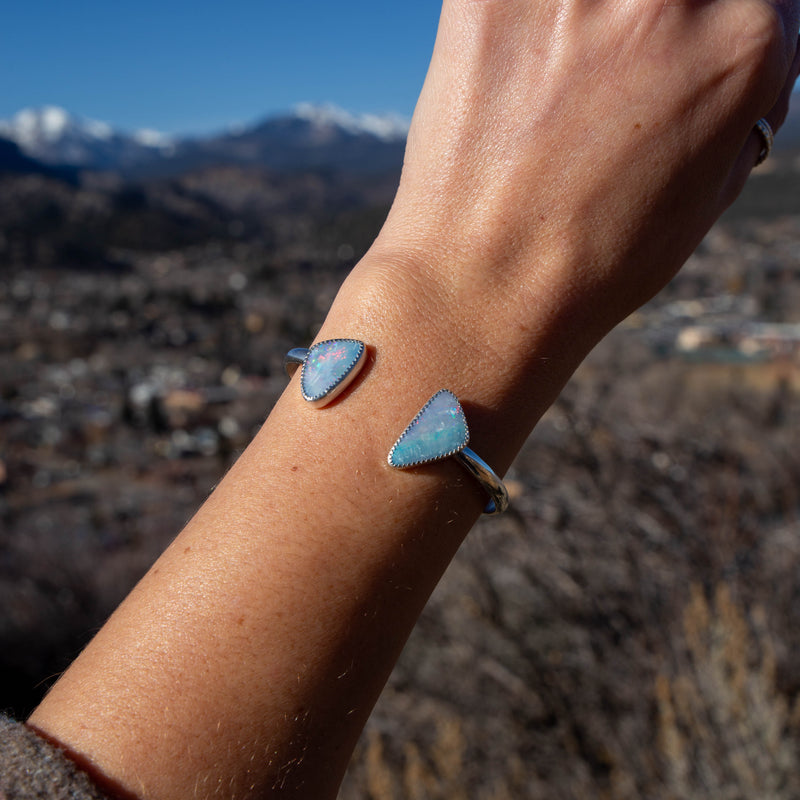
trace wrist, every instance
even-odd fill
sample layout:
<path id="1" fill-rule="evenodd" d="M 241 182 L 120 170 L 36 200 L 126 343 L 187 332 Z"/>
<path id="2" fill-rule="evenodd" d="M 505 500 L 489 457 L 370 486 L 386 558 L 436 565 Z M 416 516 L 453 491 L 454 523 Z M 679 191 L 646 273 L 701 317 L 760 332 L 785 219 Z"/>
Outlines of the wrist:
<path id="1" fill-rule="evenodd" d="M 395 416 L 411 419 L 423 401 L 439 389 L 448 388 L 472 409 L 467 413 L 477 449 L 499 470 L 505 469 L 542 413 L 549 407 L 578 364 L 603 334 L 605 321 L 593 313 L 593 306 L 559 277 L 548 283 L 544 267 L 538 279 L 526 285 L 514 285 L 508 269 L 460 254 L 433 251 L 423 254 L 418 247 L 386 247 L 386 240 L 379 239 L 342 287 L 317 338 L 356 337 L 370 345 L 376 358 L 362 391 L 378 409 L 389 403 Z M 372 412 L 377 426 L 380 412 Z"/>

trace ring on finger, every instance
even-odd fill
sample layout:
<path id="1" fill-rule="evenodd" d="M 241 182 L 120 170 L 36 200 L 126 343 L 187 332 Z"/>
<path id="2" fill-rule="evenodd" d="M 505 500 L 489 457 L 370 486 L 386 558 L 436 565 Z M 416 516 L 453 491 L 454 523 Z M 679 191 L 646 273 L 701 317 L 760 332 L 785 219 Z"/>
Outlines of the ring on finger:
<path id="1" fill-rule="evenodd" d="M 756 163 L 757 166 L 763 163 L 769 156 L 772 150 L 774 142 L 774 133 L 772 127 L 766 119 L 762 118 L 755 123 L 755 131 L 759 134 L 762 144 Z"/>

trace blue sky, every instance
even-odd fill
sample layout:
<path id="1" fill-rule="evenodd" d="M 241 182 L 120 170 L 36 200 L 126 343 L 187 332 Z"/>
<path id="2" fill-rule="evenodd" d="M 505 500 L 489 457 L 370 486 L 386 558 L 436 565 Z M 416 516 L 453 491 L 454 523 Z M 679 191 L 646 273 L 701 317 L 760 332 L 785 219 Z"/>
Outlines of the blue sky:
<path id="1" fill-rule="evenodd" d="M 303 102 L 332 103 L 354 112 L 393 112 L 410 117 L 425 72 L 434 40 L 440 4 L 434 0 L 371 0 L 230 0 L 225 3 L 202 0 L 139 0 L 133 4 L 108 0 L 10 0 L 4 4 L 0 40 L 0 118 L 8 118 L 25 106 L 59 105 L 82 116 L 103 120 L 123 129 L 153 128 L 169 133 L 207 132 L 250 121 Z"/>

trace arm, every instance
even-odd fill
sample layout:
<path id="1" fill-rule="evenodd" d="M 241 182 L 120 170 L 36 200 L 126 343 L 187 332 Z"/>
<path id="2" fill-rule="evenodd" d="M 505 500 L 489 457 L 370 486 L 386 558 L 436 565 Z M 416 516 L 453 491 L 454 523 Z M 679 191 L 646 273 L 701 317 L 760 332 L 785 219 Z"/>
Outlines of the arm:
<path id="1" fill-rule="evenodd" d="M 318 337 L 360 337 L 374 354 L 364 376 L 328 409 L 312 410 L 300 397 L 296 376 L 251 445 L 203 507 L 36 710 L 29 723 L 66 747 L 116 787 L 140 797 L 285 796 L 333 798 L 358 735 L 425 601 L 486 501 L 479 487 L 451 460 L 407 473 L 389 469 L 385 455 L 406 424 L 433 392 L 446 386 L 464 401 L 475 450 L 501 474 L 578 363 L 607 331 L 668 281 L 741 186 L 761 146 L 751 127 L 763 114 L 779 125 L 796 72 L 797 2 L 718 0 L 706 3 L 585 3 L 574 0 L 445 0 L 433 61 L 413 122 L 401 186 L 387 223 L 372 249 L 344 283 Z"/>

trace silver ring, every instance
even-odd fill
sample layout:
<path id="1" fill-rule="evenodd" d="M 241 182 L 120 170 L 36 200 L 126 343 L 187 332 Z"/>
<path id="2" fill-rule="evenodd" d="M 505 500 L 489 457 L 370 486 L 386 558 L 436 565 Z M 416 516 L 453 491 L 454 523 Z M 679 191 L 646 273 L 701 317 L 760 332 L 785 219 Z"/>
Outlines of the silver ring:
<path id="1" fill-rule="evenodd" d="M 299 365 L 302 369 L 301 376 L 301 391 L 303 398 L 313 406 L 318 408 L 330 403 L 354 380 L 366 361 L 367 352 L 366 345 L 358 339 L 332 339 L 320 342 L 309 348 L 292 348 L 284 358 L 284 369 L 291 378 Z"/>
<path id="2" fill-rule="evenodd" d="M 762 141 L 762 146 L 755 166 L 762 164 L 769 156 L 772 150 L 774 142 L 774 133 L 772 128 L 765 118 L 760 118 L 755 125 L 755 129 Z"/>
<path id="3" fill-rule="evenodd" d="M 453 456 L 474 476 L 491 499 L 484 509 L 484 514 L 497 514 L 505 511 L 509 504 L 508 492 L 500 477 L 476 454 L 468 447 L 469 433 L 464 412 L 456 396 L 445 388 L 432 396 L 408 425 L 388 453 L 388 465 L 397 468 L 410 468 Z"/>

